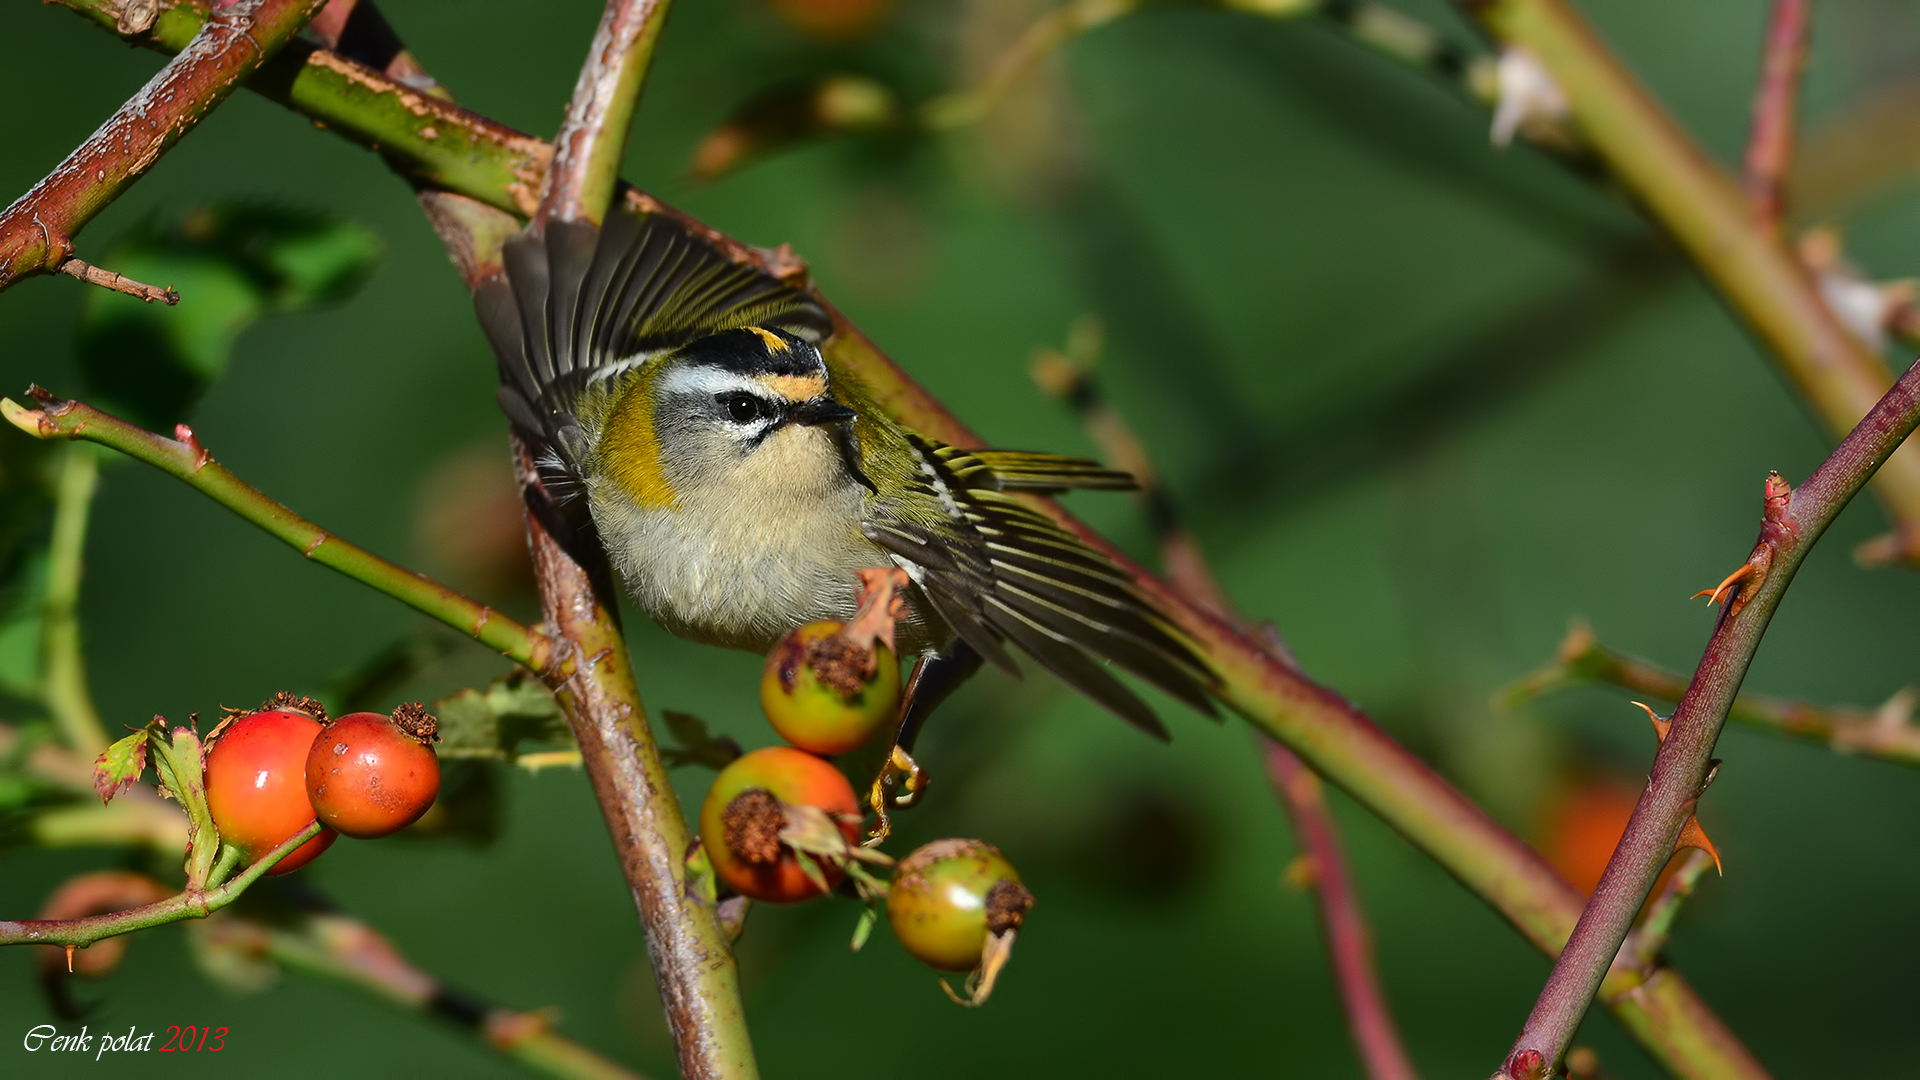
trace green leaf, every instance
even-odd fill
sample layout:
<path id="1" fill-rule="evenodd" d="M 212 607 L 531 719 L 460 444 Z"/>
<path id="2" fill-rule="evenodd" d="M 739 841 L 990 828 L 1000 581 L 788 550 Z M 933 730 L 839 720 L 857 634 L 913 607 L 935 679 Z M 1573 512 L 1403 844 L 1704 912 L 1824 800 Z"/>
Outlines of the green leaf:
<path id="1" fill-rule="evenodd" d="M 695 715 L 665 709 L 662 714 L 670 733 L 679 746 L 661 744 L 661 757 L 670 768 L 688 765 L 699 765 L 717 770 L 723 768 L 742 755 L 743 751 L 737 742 L 728 736 L 712 736 L 705 722 Z"/>
<path id="2" fill-rule="evenodd" d="M 93 783 L 103 803 L 110 803 L 115 796 L 137 782 L 146 768 L 150 729 L 143 728 L 128 735 L 110 745 L 94 763 Z"/>
<path id="3" fill-rule="evenodd" d="M 229 202 L 197 209 L 171 225 L 144 224 L 102 256 L 102 265 L 138 280 L 175 287 L 183 298 L 177 307 L 148 303 L 103 289 L 87 290 L 78 343 L 80 367 L 96 403 L 143 425 L 163 429 L 185 419 L 203 392 L 227 370 L 238 336 L 260 318 L 336 301 L 352 293 L 370 272 L 381 248 L 376 236 L 362 227 L 305 210 Z"/>
<path id="4" fill-rule="evenodd" d="M 572 745 L 571 733 L 550 691 L 523 668 L 496 679 L 484 692 L 470 688 L 433 703 L 432 710 L 440 721 L 438 754 L 450 758 L 487 758 L 511 761 L 520 754 L 523 744 Z"/>

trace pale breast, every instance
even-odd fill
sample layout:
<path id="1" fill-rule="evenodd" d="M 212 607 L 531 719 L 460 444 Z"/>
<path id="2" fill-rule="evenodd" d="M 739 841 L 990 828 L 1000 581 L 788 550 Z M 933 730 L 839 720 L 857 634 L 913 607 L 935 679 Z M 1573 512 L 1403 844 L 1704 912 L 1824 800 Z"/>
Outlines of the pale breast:
<path id="1" fill-rule="evenodd" d="M 762 653 L 794 626 L 820 618 L 849 618 L 855 609 L 855 570 L 893 564 L 892 556 L 865 538 L 860 529 L 864 489 L 850 484 L 797 492 L 785 485 L 734 484 L 727 490 L 681 490 L 673 508 L 644 508 L 612 486 L 594 488 L 589 503 L 609 555 L 632 597 L 651 617 L 676 636 Z M 913 612 L 899 642 L 903 654 L 925 648 L 931 636 Z"/>

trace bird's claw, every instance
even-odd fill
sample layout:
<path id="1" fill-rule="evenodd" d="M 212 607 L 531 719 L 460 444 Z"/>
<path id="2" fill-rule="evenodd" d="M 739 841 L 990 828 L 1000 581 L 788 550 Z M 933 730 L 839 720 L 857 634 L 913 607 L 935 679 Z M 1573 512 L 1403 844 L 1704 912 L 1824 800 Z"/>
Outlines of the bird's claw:
<path id="1" fill-rule="evenodd" d="M 889 804 L 897 808 L 912 807 L 929 782 L 929 776 L 905 749 L 896 744 L 892 749 L 886 762 L 872 783 L 869 794 L 869 804 L 878 819 L 863 846 L 876 847 L 890 835 L 891 823 L 887 810 Z M 898 783 L 901 793 L 890 798 L 888 791 Z"/>

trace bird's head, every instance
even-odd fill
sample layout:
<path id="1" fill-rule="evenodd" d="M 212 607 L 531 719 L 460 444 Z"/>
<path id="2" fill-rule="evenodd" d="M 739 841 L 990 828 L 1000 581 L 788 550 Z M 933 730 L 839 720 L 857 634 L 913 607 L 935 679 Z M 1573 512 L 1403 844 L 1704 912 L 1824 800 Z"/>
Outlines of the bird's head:
<path id="1" fill-rule="evenodd" d="M 648 361 L 615 395 L 602 428 L 597 454 L 603 474 L 643 506 L 672 507 L 685 495 L 734 493 L 747 498 L 776 489 L 801 496 L 851 482 L 864 483 L 853 431 L 856 412 L 833 397 L 827 367 L 817 346 L 780 330 L 749 326 L 709 335 Z"/>

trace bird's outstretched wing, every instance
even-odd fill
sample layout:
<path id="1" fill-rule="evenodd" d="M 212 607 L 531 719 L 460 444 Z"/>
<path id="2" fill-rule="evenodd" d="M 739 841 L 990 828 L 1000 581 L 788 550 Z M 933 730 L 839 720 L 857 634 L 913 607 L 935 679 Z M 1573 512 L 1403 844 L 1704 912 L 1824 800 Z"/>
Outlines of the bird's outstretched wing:
<path id="1" fill-rule="evenodd" d="M 1108 672 L 1102 661 L 1116 663 L 1207 715 L 1215 715 L 1205 688 L 1216 680 L 1182 636 L 1110 560 L 1006 492 L 1132 487 L 1131 478 L 1083 459 L 1000 451 L 963 451 L 901 431 L 919 469 L 897 498 L 876 499 L 876 512 L 865 526 L 868 537 L 911 565 L 911 574 L 933 608 L 961 638 L 996 666 L 1017 672 L 1006 646 L 1011 645 L 1128 722 L 1163 740 L 1169 733 L 1147 705 Z"/>
<path id="2" fill-rule="evenodd" d="M 524 233 L 505 243 L 505 274 L 483 283 L 474 293 L 477 315 L 500 361 L 500 405 L 514 423 L 574 462 L 582 451 L 576 405 L 586 387 L 653 354 L 722 330 L 751 326 L 772 326 L 817 343 L 831 333 L 831 318 L 803 287 L 741 264 L 664 213 L 634 213 L 616 205 L 600 228 L 584 222 L 550 222 L 542 234 Z"/>

